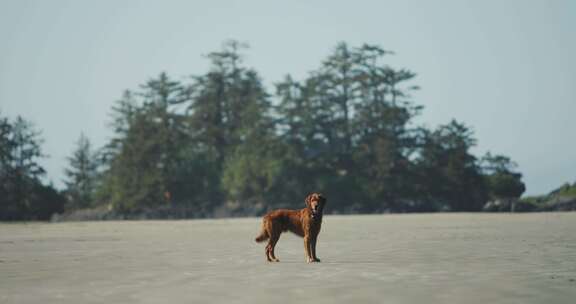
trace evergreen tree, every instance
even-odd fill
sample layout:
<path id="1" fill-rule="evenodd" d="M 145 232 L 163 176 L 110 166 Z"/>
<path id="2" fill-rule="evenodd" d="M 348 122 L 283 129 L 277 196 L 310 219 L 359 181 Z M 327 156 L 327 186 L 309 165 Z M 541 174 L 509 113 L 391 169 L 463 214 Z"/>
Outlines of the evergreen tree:
<path id="1" fill-rule="evenodd" d="M 488 152 L 481 160 L 481 165 L 485 178 L 485 182 L 488 188 L 488 192 L 492 200 L 500 199 L 510 202 L 510 211 L 514 212 L 516 202 L 524 192 L 526 189 L 525 185 L 522 181 L 522 174 L 517 172 L 516 173 L 517 164 L 510 159 L 509 157 L 501 155 L 493 155 Z"/>
<path id="2" fill-rule="evenodd" d="M 359 170 L 354 173 L 361 181 L 367 201 L 371 201 L 372 205 L 366 206 L 369 210 L 408 210 L 413 207 L 401 205 L 414 202 L 414 170 L 411 159 L 417 148 L 416 142 L 415 129 L 409 125 L 413 118 L 418 115 L 422 107 L 413 104 L 410 99 L 410 92 L 418 87 L 407 85 L 416 75 L 408 70 L 396 70 L 382 63 L 384 56 L 392 53 L 374 45 L 364 45 L 356 51 L 356 56 L 359 65 L 358 70 L 358 88 L 360 101 L 358 105 L 354 123 L 357 148 L 354 155 Z"/>
<path id="3" fill-rule="evenodd" d="M 205 75 L 196 78 L 191 88 L 192 93 L 190 121 L 193 139 L 198 151 L 202 151 L 211 155 L 212 168 L 218 169 L 221 179 L 222 195 L 230 200 L 243 202 L 239 209 L 251 209 L 256 202 L 262 204 L 268 191 L 272 186 L 278 171 L 277 158 L 280 154 L 275 143 L 274 123 L 270 115 L 271 104 L 257 72 L 242 65 L 242 56 L 238 51 L 247 46 L 235 41 L 228 41 L 220 52 L 211 52 L 208 57 L 212 62 L 211 71 Z"/>
<path id="4" fill-rule="evenodd" d="M 408 92 L 417 88 L 403 85 L 413 78 L 414 74 L 405 70 L 396 71 L 381 63 L 383 56 L 391 53 L 377 46 L 365 45 L 360 48 L 352 48 L 341 42 L 320 68 L 301 84 L 287 77 L 285 81 L 277 84 L 277 95 L 280 99 L 278 107 L 282 136 L 292 149 L 293 154 L 299 161 L 292 162 L 296 172 L 303 172 L 301 179 L 310 179 L 306 184 L 326 189 L 338 199 L 330 204 L 334 208 L 346 210 L 370 211 L 397 208 L 393 205 L 403 195 L 411 192 L 407 185 L 411 184 L 406 175 L 411 168 L 409 158 L 416 148 L 413 131 L 406 126 L 421 108 L 410 103 Z"/>
<path id="5" fill-rule="evenodd" d="M 177 171 L 181 162 L 181 145 L 186 137 L 186 129 L 182 115 L 173 110 L 174 106 L 186 101 L 186 96 L 182 85 L 172 80 L 163 72 L 158 78 L 148 81 L 137 94 L 126 93 L 123 98 L 114 109 L 113 118 L 113 126 L 116 132 L 116 136 L 108 147 L 106 155 L 109 163 L 109 168 L 105 174 L 105 181 L 101 192 L 117 210 L 128 213 L 173 202 L 178 199 L 177 176 Z"/>
<path id="6" fill-rule="evenodd" d="M 288 76 L 277 84 L 274 99 L 269 96 L 257 72 L 243 64 L 242 50 L 248 46 L 236 41 L 227 41 L 221 50 L 209 54 L 210 68 L 207 73 L 192 77 L 191 83 L 180 83 L 163 74 L 145 84 L 135 93 L 127 92 L 114 108 L 113 125 L 115 136 L 102 152 L 105 165 L 103 182 L 99 189 L 99 201 L 112 202 L 116 209 L 127 213 L 157 208 L 185 206 L 196 215 L 210 215 L 216 210 L 224 210 L 230 214 L 255 214 L 273 207 L 295 207 L 300 205 L 303 192 L 322 191 L 331 197 L 331 210 L 339 212 L 427 211 L 443 210 L 471 211 L 480 209 L 487 198 L 491 185 L 475 156 L 469 151 L 476 143 L 469 127 L 455 121 L 433 130 L 415 126 L 414 119 L 423 108 L 412 101 L 411 93 L 419 87 L 412 85 L 416 74 L 406 69 L 395 69 L 385 64 L 386 56 L 393 53 L 374 45 L 363 45 L 357 48 L 340 43 L 322 63 L 303 80 L 297 81 Z"/>
<path id="7" fill-rule="evenodd" d="M 39 159 L 44 156 L 41 151 L 41 142 L 40 133 L 36 131 L 31 123 L 19 116 L 12 122 L 7 118 L 0 116 L 0 220 L 24 220 L 37 219 L 44 220 L 49 219 L 52 214 L 62 212 L 64 201 L 60 194 L 51 187 L 42 185 L 40 178 L 46 173 L 39 163 Z"/>
<path id="8" fill-rule="evenodd" d="M 486 187 L 476 157 L 470 153 L 470 149 L 476 144 L 472 130 L 463 124 L 453 120 L 448 124 L 440 126 L 432 132 L 426 132 L 419 160 L 419 170 L 422 170 L 422 176 L 429 198 L 450 211 L 480 211 L 487 198 Z"/>
<path id="9" fill-rule="evenodd" d="M 66 186 L 66 192 L 68 196 L 68 208 L 73 209 L 87 208 L 93 205 L 94 195 L 96 185 L 98 170 L 98 163 L 95 153 L 92 149 L 89 139 L 82 133 L 78 139 L 76 149 L 68 159 L 69 167 L 64 171 L 67 178 L 65 182 Z"/>

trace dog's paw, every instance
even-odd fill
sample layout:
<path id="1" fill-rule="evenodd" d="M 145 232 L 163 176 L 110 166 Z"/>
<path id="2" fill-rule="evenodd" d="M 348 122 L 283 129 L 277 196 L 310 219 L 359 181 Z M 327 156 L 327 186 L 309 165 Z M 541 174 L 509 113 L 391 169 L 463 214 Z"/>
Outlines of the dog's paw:
<path id="1" fill-rule="evenodd" d="M 320 260 L 318 259 L 308 258 L 307 261 L 309 263 L 313 263 L 320 262 Z"/>

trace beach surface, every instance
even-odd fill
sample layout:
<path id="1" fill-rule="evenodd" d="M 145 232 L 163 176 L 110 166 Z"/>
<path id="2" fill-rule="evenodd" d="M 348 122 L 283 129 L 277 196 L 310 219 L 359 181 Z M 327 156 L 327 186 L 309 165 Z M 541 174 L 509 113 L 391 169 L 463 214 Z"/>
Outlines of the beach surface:
<path id="1" fill-rule="evenodd" d="M 253 242 L 260 228 L 261 220 L 256 218 L 172 221 L 142 221 L 0 224 L 0 303 L 315 303 L 576 303 L 576 213 L 494 214 L 472 214 L 468 213 L 342 216 L 325 216 L 316 251 L 322 263 L 305 263 L 302 239 L 292 234 L 283 234 L 275 250 L 280 263 L 266 263 L 263 244 Z"/>

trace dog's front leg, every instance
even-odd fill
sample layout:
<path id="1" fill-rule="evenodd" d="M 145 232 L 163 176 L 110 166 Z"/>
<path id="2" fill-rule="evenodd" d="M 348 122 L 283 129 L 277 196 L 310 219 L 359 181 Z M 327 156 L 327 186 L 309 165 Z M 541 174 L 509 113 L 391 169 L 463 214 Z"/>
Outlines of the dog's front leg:
<path id="1" fill-rule="evenodd" d="M 316 252 L 317 236 L 315 236 L 310 239 L 310 241 L 311 253 L 313 261 L 316 262 L 320 262 L 320 259 L 317 257 Z"/>
<path id="2" fill-rule="evenodd" d="M 310 237 L 307 233 L 304 237 L 304 245 L 306 257 L 306 261 L 309 263 L 314 262 L 314 260 L 312 257 L 311 250 L 311 246 Z"/>

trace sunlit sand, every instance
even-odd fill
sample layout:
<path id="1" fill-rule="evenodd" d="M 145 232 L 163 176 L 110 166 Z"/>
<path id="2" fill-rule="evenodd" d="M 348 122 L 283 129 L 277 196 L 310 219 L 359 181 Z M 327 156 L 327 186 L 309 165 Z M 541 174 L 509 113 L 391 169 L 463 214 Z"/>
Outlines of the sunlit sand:
<path id="1" fill-rule="evenodd" d="M 576 296 L 576 213 L 539 213 L 535 214 L 436 214 L 345 216 L 325 216 L 317 251 L 322 263 L 306 264 L 302 239 L 290 234 L 283 234 L 276 249 L 280 263 L 266 263 L 263 245 L 253 241 L 260 228 L 260 218 L 236 219 L 173 221 L 93 222 L 62 223 L 0 224 L 0 303 L 330 303 L 574 303 Z"/>

